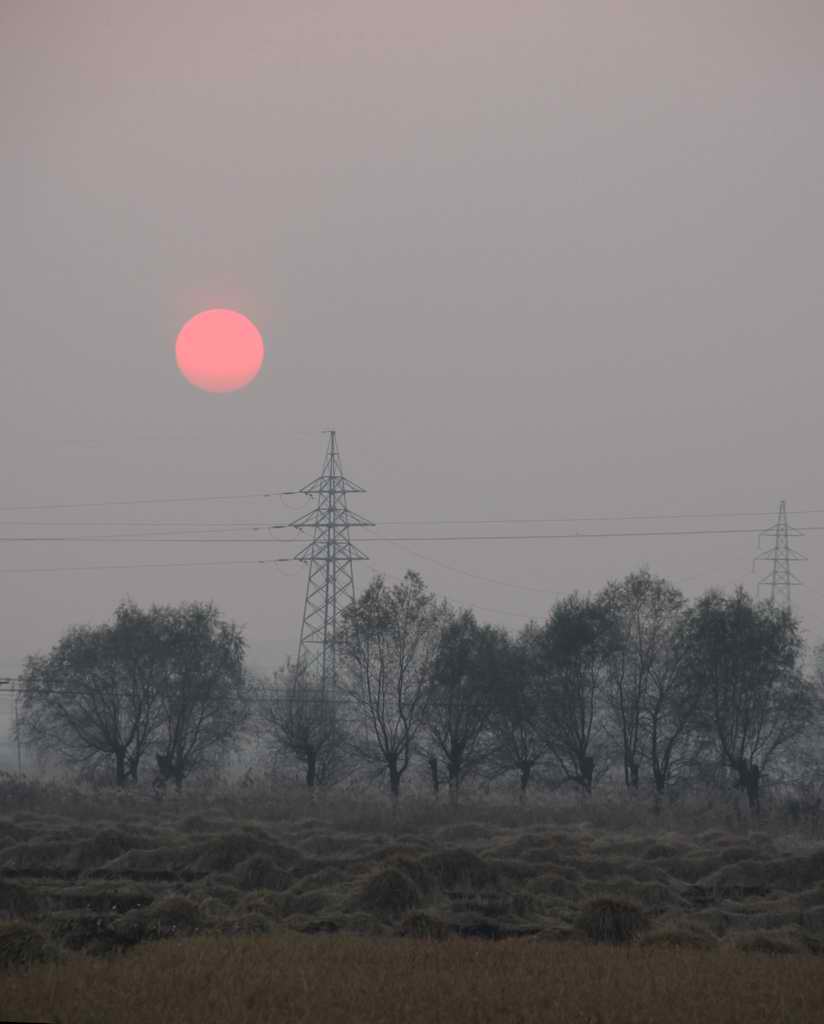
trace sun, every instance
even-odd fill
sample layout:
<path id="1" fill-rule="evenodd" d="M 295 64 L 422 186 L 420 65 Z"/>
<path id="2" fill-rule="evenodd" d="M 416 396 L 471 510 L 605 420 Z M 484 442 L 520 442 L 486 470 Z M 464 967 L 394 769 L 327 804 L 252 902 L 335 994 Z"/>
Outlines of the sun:
<path id="1" fill-rule="evenodd" d="M 235 310 L 218 308 L 200 312 L 185 323 L 177 336 L 176 347 L 176 362 L 181 373 L 192 385 L 206 391 L 216 393 L 236 391 L 246 387 L 257 375 L 262 365 L 264 354 L 264 345 L 260 332 L 248 318 Z"/>

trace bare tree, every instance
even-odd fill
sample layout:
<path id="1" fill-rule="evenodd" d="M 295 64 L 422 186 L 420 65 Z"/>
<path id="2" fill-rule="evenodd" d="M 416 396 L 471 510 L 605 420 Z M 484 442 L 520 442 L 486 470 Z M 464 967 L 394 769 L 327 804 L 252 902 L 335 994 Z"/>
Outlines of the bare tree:
<path id="1" fill-rule="evenodd" d="M 698 766 L 712 760 L 712 739 L 704 725 L 706 692 L 703 678 L 689 670 L 689 636 L 686 606 L 677 609 L 673 603 L 671 620 L 663 622 L 663 645 L 650 670 L 644 708 L 645 753 L 652 773 L 656 797 L 656 809 L 660 808 L 660 799 L 677 781 L 693 774 Z"/>
<path id="2" fill-rule="evenodd" d="M 409 571 L 400 583 L 388 588 L 383 577 L 376 577 L 362 596 L 344 611 L 341 635 L 340 660 L 345 689 L 356 717 L 352 735 L 352 751 L 361 763 L 375 767 L 387 775 L 392 798 L 397 802 L 402 778 L 409 766 L 416 739 L 422 727 L 444 612 L 417 573 Z"/>
<path id="3" fill-rule="evenodd" d="M 347 738 L 339 706 L 340 699 L 310 679 L 301 666 L 290 664 L 276 673 L 273 684 L 259 688 L 257 718 L 264 734 L 275 749 L 285 752 L 296 760 L 304 769 L 306 786 L 311 790 L 316 786 L 328 785 L 338 780 L 344 772 Z"/>
<path id="4" fill-rule="evenodd" d="M 441 632 L 430 685 L 424 734 L 428 742 L 429 757 L 435 757 L 434 770 L 430 761 L 430 772 L 434 783 L 439 779 L 438 762 L 444 763 L 451 804 L 457 804 L 461 783 L 478 772 L 489 756 L 490 739 L 488 729 L 492 711 L 490 677 L 495 673 L 501 646 L 506 640 L 498 629 L 480 626 L 471 611 L 450 614 Z"/>
<path id="5" fill-rule="evenodd" d="M 798 624 L 790 612 L 767 602 L 755 603 L 740 587 L 730 597 L 714 590 L 707 593 L 692 610 L 689 622 L 690 670 L 707 694 L 707 727 L 711 729 L 722 763 L 736 774 L 735 785 L 746 793 L 750 809 L 759 814 L 762 779 L 782 750 L 790 744 L 811 721 L 816 703 L 813 686 L 799 670 L 802 647 Z"/>
<path id="6" fill-rule="evenodd" d="M 158 713 L 158 670 L 150 616 L 126 601 L 117 607 L 112 624 L 71 628 L 47 655 L 29 657 L 23 675 L 18 727 L 21 740 L 42 753 L 54 753 L 71 766 L 88 774 L 110 768 L 117 786 L 137 780 L 141 762 L 152 741 Z"/>
<path id="7" fill-rule="evenodd" d="M 611 732 L 617 737 L 623 763 L 625 785 L 638 788 L 641 758 L 649 759 L 657 786 L 662 785 L 670 771 L 677 744 L 684 734 L 684 714 L 689 707 L 678 673 L 678 656 L 673 646 L 675 632 L 682 615 L 685 601 L 680 591 L 667 581 L 642 570 L 610 583 L 598 597 L 612 616 L 615 642 L 610 646 L 608 677 L 605 700 Z"/>

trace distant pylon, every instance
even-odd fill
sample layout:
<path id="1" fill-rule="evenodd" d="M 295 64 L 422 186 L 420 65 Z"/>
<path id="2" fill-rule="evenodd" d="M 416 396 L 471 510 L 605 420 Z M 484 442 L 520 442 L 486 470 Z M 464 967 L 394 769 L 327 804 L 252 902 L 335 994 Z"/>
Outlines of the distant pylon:
<path id="1" fill-rule="evenodd" d="M 789 527 L 787 519 L 786 503 L 783 499 L 779 505 L 778 518 L 776 523 L 759 534 L 759 546 L 763 537 L 768 536 L 773 542 L 773 546 L 756 556 L 755 561 L 766 560 L 773 562 L 771 572 L 758 581 L 758 593 L 760 597 L 761 586 L 770 586 L 769 600 L 773 603 L 789 610 L 791 606 L 791 588 L 802 583 L 790 569 L 790 561 L 803 561 L 807 558 L 789 547 L 789 536 L 803 536 L 802 531 Z"/>
<path id="2" fill-rule="evenodd" d="M 371 522 L 347 508 L 347 493 L 364 493 L 364 489 L 348 480 L 343 474 L 335 432 L 331 430 L 321 475 L 301 489 L 301 493 L 318 498 L 315 509 L 289 524 L 299 529 L 314 528 L 313 540 L 295 556 L 296 560 L 310 563 L 297 662 L 312 680 L 324 687 L 334 687 L 337 681 L 336 666 L 337 631 L 341 612 L 355 599 L 353 561 L 368 558 L 350 541 L 349 530 L 351 526 L 374 526 Z"/>

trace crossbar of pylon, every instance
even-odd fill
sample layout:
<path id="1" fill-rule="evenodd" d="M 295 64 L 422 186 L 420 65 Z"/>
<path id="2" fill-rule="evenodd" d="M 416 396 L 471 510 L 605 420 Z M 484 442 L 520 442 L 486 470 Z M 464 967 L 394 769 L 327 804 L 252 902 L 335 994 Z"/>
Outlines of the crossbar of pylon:
<path id="1" fill-rule="evenodd" d="M 289 524 L 300 530 L 313 528 L 313 539 L 295 556 L 296 560 L 308 563 L 309 568 L 297 663 L 312 681 L 324 688 L 336 686 L 337 681 L 337 663 L 336 650 L 341 613 L 355 598 L 353 562 L 368 558 L 350 539 L 349 530 L 352 526 L 368 527 L 375 524 L 348 509 L 347 494 L 364 493 L 364 489 L 347 478 L 343 473 L 335 431 L 331 431 L 321 475 L 301 489 L 301 493 L 317 498 L 315 508 Z"/>

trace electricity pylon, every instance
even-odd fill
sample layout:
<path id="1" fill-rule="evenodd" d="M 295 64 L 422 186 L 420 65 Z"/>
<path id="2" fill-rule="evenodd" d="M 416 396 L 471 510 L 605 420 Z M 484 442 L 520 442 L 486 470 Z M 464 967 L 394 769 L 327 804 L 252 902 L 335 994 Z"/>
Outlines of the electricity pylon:
<path id="1" fill-rule="evenodd" d="M 789 565 L 793 561 L 803 561 L 807 558 L 789 547 L 789 536 L 803 536 L 800 530 L 789 527 L 787 519 L 786 502 L 782 500 L 779 506 L 777 522 L 759 534 L 759 546 L 763 537 L 768 536 L 773 542 L 773 546 L 756 557 L 755 561 L 762 560 L 772 561 L 772 570 L 758 582 L 758 595 L 762 586 L 769 586 L 770 590 L 769 600 L 778 606 L 789 610 L 791 606 L 791 588 L 802 583 L 791 570 Z"/>
<path id="2" fill-rule="evenodd" d="M 311 527 L 315 530 L 312 541 L 295 556 L 296 560 L 309 563 L 309 570 L 297 663 L 312 681 L 325 689 L 336 685 L 336 645 L 340 616 L 345 607 L 355 600 L 353 562 L 368 557 L 350 541 L 349 530 L 352 526 L 370 527 L 375 524 L 347 508 L 347 493 L 365 493 L 363 488 L 344 477 L 335 432 L 331 430 L 321 475 L 300 490 L 302 494 L 318 497 L 315 509 L 289 524 L 300 530 Z"/>

